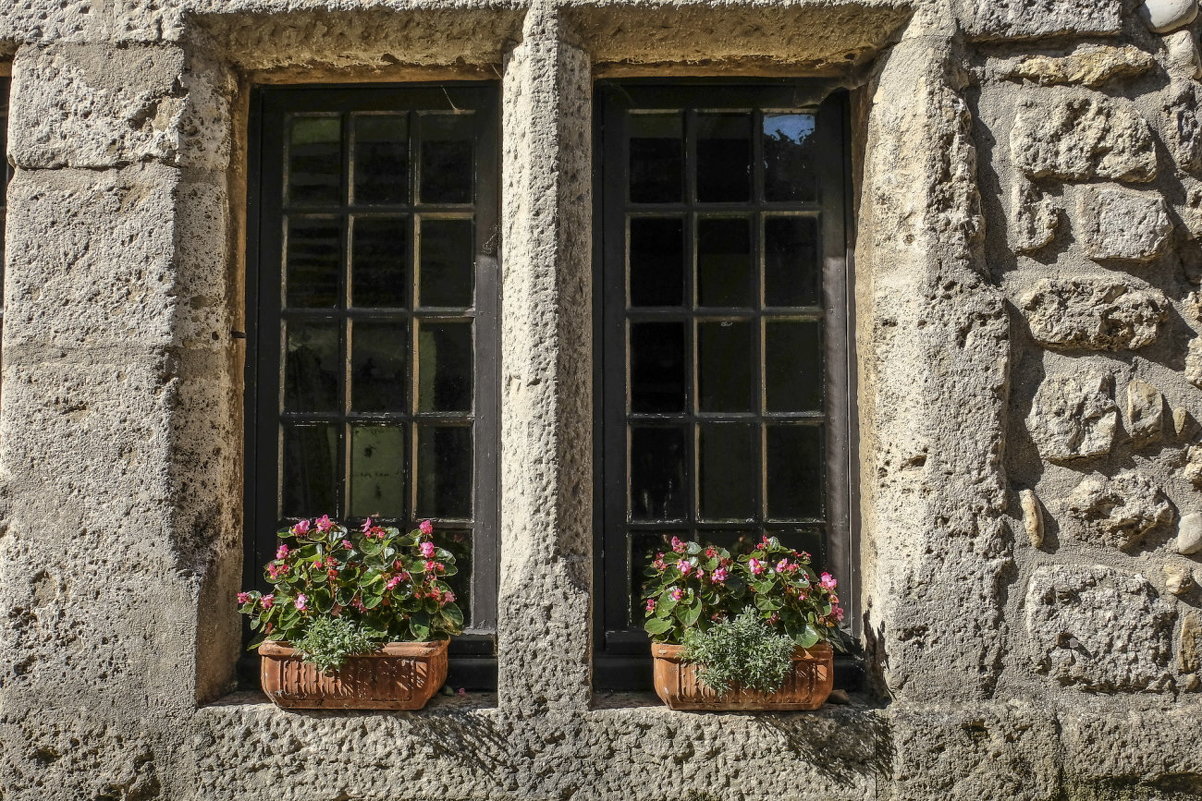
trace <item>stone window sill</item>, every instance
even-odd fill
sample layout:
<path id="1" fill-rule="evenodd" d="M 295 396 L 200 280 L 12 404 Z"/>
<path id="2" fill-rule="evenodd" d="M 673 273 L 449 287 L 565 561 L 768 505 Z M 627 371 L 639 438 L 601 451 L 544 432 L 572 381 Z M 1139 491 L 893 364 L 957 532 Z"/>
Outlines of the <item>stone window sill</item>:
<path id="1" fill-rule="evenodd" d="M 484 692 L 470 693 L 464 696 L 439 694 L 433 697 L 424 709 L 410 712 L 399 712 L 384 710 L 287 710 L 276 707 L 261 691 L 238 690 L 202 707 L 201 714 L 219 716 L 227 714 L 256 714 L 298 715 L 308 717 L 355 717 L 385 715 L 414 717 L 427 716 L 452 716 L 494 712 L 497 708 L 497 694 Z"/>

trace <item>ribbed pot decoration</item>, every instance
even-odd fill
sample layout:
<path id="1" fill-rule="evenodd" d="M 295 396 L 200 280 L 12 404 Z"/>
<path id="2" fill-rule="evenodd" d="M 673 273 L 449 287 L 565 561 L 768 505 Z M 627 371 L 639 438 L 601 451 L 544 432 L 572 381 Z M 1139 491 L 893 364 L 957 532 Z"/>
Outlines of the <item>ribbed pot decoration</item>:
<path id="1" fill-rule="evenodd" d="M 376 653 L 348 657 L 342 668 L 331 674 L 322 673 L 314 665 L 304 662 L 295 650 L 285 644 L 269 641 L 258 647 L 261 658 L 261 683 L 264 691 L 275 704 L 286 709 L 345 709 L 420 710 L 446 681 L 448 666 L 448 640 L 429 642 L 405 643 L 387 643 Z"/>
<path id="2" fill-rule="evenodd" d="M 676 710 L 711 711 L 805 711 L 818 709 L 824 704 L 833 689 L 834 659 L 833 650 L 828 643 L 820 643 L 808 649 L 797 649 L 793 657 L 793 666 L 781 688 L 773 693 L 738 688 L 721 696 L 698 679 L 696 665 L 683 661 L 684 646 L 654 643 L 651 647 L 654 663 L 654 683 L 657 694 L 669 708 Z"/>

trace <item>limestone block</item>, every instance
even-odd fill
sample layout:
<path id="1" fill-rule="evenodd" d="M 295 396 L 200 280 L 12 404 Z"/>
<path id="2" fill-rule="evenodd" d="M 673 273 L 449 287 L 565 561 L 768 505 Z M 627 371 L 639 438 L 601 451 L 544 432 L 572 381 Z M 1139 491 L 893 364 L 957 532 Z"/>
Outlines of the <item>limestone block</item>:
<path id="1" fill-rule="evenodd" d="M 1034 669 L 1061 684 L 1094 691 L 1162 691 L 1172 687 L 1168 664 L 1171 652 L 1170 641 L 1174 609 L 1157 595 L 1155 588 L 1142 576 L 1103 566 L 1045 565 L 1035 569 L 1026 594 L 1026 623 Z"/>
<path id="2" fill-rule="evenodd" d="M 1122 29 L 1122 3 L 1118 0 L 957 0 L 954 7 L 963 29 L 971 37 L 984 39 L 1048 37 L 1062 35 L 1115 35 Z"/>
<path id="3" fill-rule="evenodd" d="M 47 3 L 40 0 L 15 0 L 4 4 L 0 17 L 0 41 L 26 43 L 58 41 L 84 41 L 105 35 L 107 27 L 107 4 L 93 0 L 63 0 L 53 3 Z"/>
<path id="4" fill-rule="evenodd" d="M 1202 60 L 1199 56 L 1198 45 L 1191 30 L 1181 30 L 1164 37 L 1164 41 L 1167 54 L 1167 70 L 1172 78 L 1178 80 L 1196 80 L 1202 76 Z"/>
<path id="5" fill-rule="evenodd" d="M 1195 673 L 1202 669 L 1202 614 L 1195 610 L 1190 610 L 1184 614 L 1181 628 L 1179 656 L 1179 667 L 1182 673 Z"/>
<path id="6" fill-rule="evenodd" d="M 1202 513 L 1194 512 L 1183 516 L 1180 521 L 1174 547 L 1178 553 L 1185 555 L 1192 555 L 1202 550 Z"/>
<path id="7" fill-rule="evenodd" d="M 1105 278 L 1070 278 L 1066 279 L 1043 279 L 1036 284 L 1035 288 L 1020 299 L 1019 306 L 1026 318 L 1033 338 L 1040 343 L 1054 348 L 1115 351 L 1141 348 L 1155 341 L 1161 323 L 1166 317 L 1169 304 L 1163 293 L 1154 288 L 1139 289 L 1129 283 Z"/>
<path id="8" fill-rule="evenodd" d="M 1012 242 L 1014 249 L 1023 252 L 1032 252 L 1049 244 L 1054 238 L 1059 224 L 1060 214 L 1052 199 L 1028 181 L 1016 179 L 1012 192 Z"/>
<path id="9" fill-rule="evenodd" d="M 1191 569 L 1187 566 L 1175 563 L 1163 565 L 1166 590 L 1171 594 L 1179 596 L 1187 592 L 1192 585 L 1193 581 Z"/>
<path id="10" fill-rule="evenodd" d="M 1153 442 L 1161 439 L 1164 423 L 1164 399 L 1160 391 L 1152 385 L 1140 380 L 1133 380 L 1127 386 L 1127 431 L 1138 442 Z"/>
<path id="11" fill-rule="evenodd" d="M 1150 128 L 1131 102 L 1086 91 L 1044 90 L 1038 94 L 1019 101 L 1011 136 L 1011 153 L 1014 164 L 1031 178 L 1047 177 L 1071 181 L 1103 179 L 1137 182 L 1151 181 L 1157 173 L 1155 146 Z"/>
<path id="12" fill-rule="evenodd" d="M 1044 523 L 1042 509 L 1038 499 L 1033 490 L 1028 488 L 1020 491 L 1019 495 L 1023 516 L 1024 528 L 1027 534 L 1029 543 L 1036 548 L 1042 547 L 1044 540 Z"/>
<path id="13" fill-rule="evenodd" d="M 1166 148 L 1178 167 L 1185 171 L 1197 171 L 1202 168 L 1202 95 L 1202 88 L 1192 80 L 1174 80 L 1163 93 L 1161 108 L 1163 139 Z"/>
<path id="14" fill-rule="evenodd" d="M 1160 194 L 1140 193 L 1118 188 L 1085 187 L 1079 194 L 1074 230 L 1087 255 L 1095 259 L 1116 259 L 1134 261 L 1147 261 L 1155 258 L 1164 252 L 1173 228 L 1166 204 Z"/>
<path id="15" fill-rule="evenodd" d="M 1118 422 L 1118 410 L 1112 396 L 1113 390 L 1112 376 L 1107 375 L 1050 377 L 1044 380 L 1036 394 L 1026 424 L 1032 439 L 1044 459 L 1059 462 L 1103 456 L 1111 451 Z"/>
<path id="16" fill-rule="evenodd" d="M 1183 475 L 1197 488 L 1202 489 L 1202 446 L 1193 445 L 1189 447 L 1186 452 L 1186 462 L 1183 471 Z"/>
<path id="17" fill-rule="evenodd" d="M 1184 368 L 1184 374 L 1187 380 L 1196 387 L 1202 388 L 1202 337 L 1195 337 L 1188 342 Z"/>
<path id="18" fill-rule="evenodd" d="M 1200 429 L 1198 422 L 1188 410 L 1184 408 L 1175 408 L 1172 413 L 1172 419 L 1173 429 L 1178 439 L 1185 440 L 1191 439 Z"/>
<path id="19" fill-rule="evenodd" d="M 1197 0 L 1145 0 L 1140 5 L 1138 10 L 1141 17 L 1153 32 L 1165 34 L 1190 24 L 1196 19 L 1198 12 Z"/>
<path id="20" fill-rule="evenodd" d="M 1162 491 L 1151 480 L 1134 471 L 1123 471 L 1110 478 L 1100 475 L 1089 475 L 1078 484 L 1065 500 L 1064 507 L 1072 525 L 1066 527 L 1075 538 L 1085 542 L 1127 550 L 1138 545 L 1154 530 L 1171 525 L 1175 516 L 1174 510 Z"/>
<path id="21" fill-rule="evenodd" d="M 999 77 L 1026 80 L 1043 85 L 1079 85 L 1097 87 L 1116 79 L 1134 77 L 1145 74 L 1156 64 L 1151 54 L 1131 45 L 1114 46 L 1110 45 L 1084 44 L 1064 56 L 1032 55 L 1005 63 L 999 70 Z"/>

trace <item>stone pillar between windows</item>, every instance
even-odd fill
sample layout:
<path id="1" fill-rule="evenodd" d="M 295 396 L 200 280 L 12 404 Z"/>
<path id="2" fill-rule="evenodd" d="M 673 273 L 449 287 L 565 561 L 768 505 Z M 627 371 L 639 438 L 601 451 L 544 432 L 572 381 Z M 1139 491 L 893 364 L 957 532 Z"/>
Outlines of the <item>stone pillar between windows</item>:
<path id="1" fill-rule="evenodd" d="M 536 8 L 527 16 L 523 40 L 508 57 L 504 69 L 503 182 L 504 257 L 502 282 L 501 493 L 501 566 L 498 625 L 499 702 L 503 709 L 563 712 L 586 710 L 591 700 L 591 610 L 592 466 L 591 69 L 588 54 L 562 40 L 556 15 Z"/>

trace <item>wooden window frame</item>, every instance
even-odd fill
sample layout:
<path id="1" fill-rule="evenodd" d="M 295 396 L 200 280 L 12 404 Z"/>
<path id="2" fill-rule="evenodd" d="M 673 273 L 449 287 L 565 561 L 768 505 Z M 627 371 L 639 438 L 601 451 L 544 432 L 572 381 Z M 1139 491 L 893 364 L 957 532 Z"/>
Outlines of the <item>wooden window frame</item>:
<path id="1" fill-rule="evenodd" d="M 594 145 L 595 221 L 595 320 L 596 364 L 594 396 L 599 424 L 595 441 L 595 539 L 594 690 L 650 689 L 651 662 L 646 634 L 624 625 L 631 572 L 631 550 L 625 531 L 627 476 L 625 460 L 614 455 L 624 453 L 627 358 L 625 339 L 625 196 L 615 202 L 612 193 L 625 191 L 629 171 L 622 131 L 613 127 L 627 109 L 701 108 L 707 111 L 751 107 L 814 108 L 831 129 L 830 160 L 818 166 L 823 193 L 820 202 L 808 204 L 767 203 L 755 197 L 748 203 L 706 205 L 706 211 L 788 211 L 804 206 L 821 212 L 821 242 L 825 384 L 826 565 L 840 577 L 848 629 L 858 634 L 855 497 L 853 332 L 850 300 L 852 221 L 850 114 L 847 93 L 827 79 L 631 79 L 597 82 Z M 853 660 L 841 659 L 840 684 L 855 686 L 861 676 Z M 647 204 L 647 209 L 697 213 L 687 194 L 683 204 Z M 757 143 L 751 159 L 760 158 Z"/>

